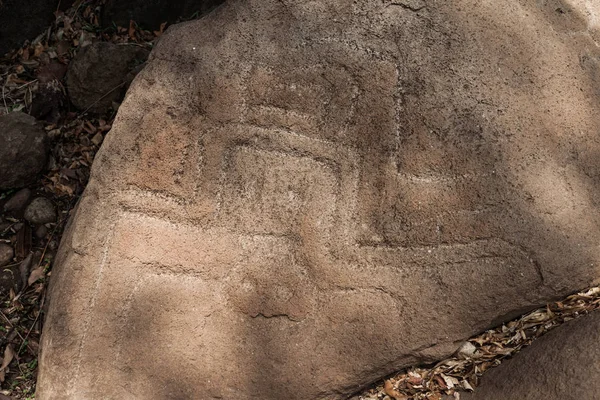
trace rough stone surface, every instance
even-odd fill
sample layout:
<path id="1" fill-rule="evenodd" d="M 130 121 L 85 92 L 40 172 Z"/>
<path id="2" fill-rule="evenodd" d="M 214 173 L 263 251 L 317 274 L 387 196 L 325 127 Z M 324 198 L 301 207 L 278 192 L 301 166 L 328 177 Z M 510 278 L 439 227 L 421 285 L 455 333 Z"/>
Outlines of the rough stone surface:
<path id="1" fill-rule="evenodd" d="M 82 49 L 75 57 L 70 64 L 66 80 L 69 97 L 77 108 L 100 114 L 104 113 L 110 109 L 113 102 L 120 102 L 128 84 L 134 78 L 128 74 L 148 58 L 148 51 L 138 46 L 128 45 L 119 45 L 107 42 L 96 42 Z"/>
<path id="2" fill-rule="evenodd" d="M 511 359 L 485 374 L 479 387 L 471 394 L 461 394 L 461 399 L 476 400 L 600 400 L 600 384 L 598 380 L 600 371 L 600 312 L 594 313 L 569 322 L 545 335 Z"/>
<path id="3" fill-rule="evenodd" d="M 52 279 L 40 366 L 38 399 L 120 398 L 324 399 L 344 398 L 363 386 L 406 365 L 430 361 L 454 353 L 467 337 L 551 299 L 587 286 L 600 278 L 600 136 L 600 75 L 596 1 L 576 9 L 561 1 L 426 1 L 421 9 L 396 1 L 322 1 L 232 0 L 201 20 L 171 27 L 156 47 L 145 70 L 137 76 L 96 159 L 91 180 L 61 246 Z"/>
<path id="4" fill-rule="evenodd" d="M 5 243 L 0 243 L 0 267 L 2 267 L 8 264 L 12 261 L 14 254 L 13 248 L 9 245 Z"/>
<path id="5" fill-rule="evenodd" d="M 18 191 L 10 197 L 8 201 L 4 204 L 3 208 L 5 212 L 10 212 L 19 211 L 23 210 L 26 206 L 31 197 L 31 189 L 25 188 Z"/>
<path id="6" fill-rule="evenodd" d="M 21 187 L 35 180 L 46 164 L 47 159 L 48 145 L 46 133 L 40 125 L 36 123 L 35 118 L 21 112 L 14 112 L 0 116 L 0 189 L 5 189 Z"/>
<path id="7" fill-rule="evenodd" d="M 147 29 L 158 30 L 162 22 L 174 23 L 180 18 L 188 18 L 194 15 L 202 15 L 223 2 L 225 0 L 180 0 L 176 1 L 168 0 L 108 0 L 103 8 L 102 17 L 102 25 L 107 28 L 115 25 L 124 27 L 128 27 L 131 20 L 135 21 L 139 25 Z"/>
<path id="8" fill-rule="evenodd" d="M 37 197 L 29 204 L 25 210 L 24 215 L 24 219 L 35 225 L 48 223 L 55 222 L 57 217 L 56 210 L 54 205 L 52 201 L 44 197 Z"/>

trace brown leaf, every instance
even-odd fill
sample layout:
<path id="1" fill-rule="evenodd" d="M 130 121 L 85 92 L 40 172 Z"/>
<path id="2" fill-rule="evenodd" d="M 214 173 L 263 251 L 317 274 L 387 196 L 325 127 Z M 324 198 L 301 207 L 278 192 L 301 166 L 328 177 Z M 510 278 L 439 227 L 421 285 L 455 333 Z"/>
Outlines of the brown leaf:
<path id="1" fill-rule="evenodd" d="M 28 286 L 29 286 L 34 283 L 39 279 L 45 277 L 44 267 L 39 267 L 33 270 L 32 270 L 28 280 Z"/>
<path id="2" fill-rule="evenodd" d="M 14 351 L 11 344 L 8 344 L 5 349 L 2 363 L 0 367 L 0 370 L 2 373 L 0 377 L 0 381 L 4 381 L 4 373 L 9 365 L 13 359 L 15 355 Z"/>
<path id="3" fill-rule="evenodd" d="M 448 388 L 444 380 L 438 375 L 436 375 L 434 379 L 442 389 L 446 389 Z"/>
<path id="4" fill-rule="evenodd" d="M 422 379 L 421 377 L 414 377 L 412 376 L 408 378 L 407 382 L 411 384 L 412 385 L 421 385 L 423 380 Z"/>
<path id="5" fill-rule="evenodd" d="M 15 246 L 15 252 L 18 258 L 21 259 L 25 258 L 28 253 L 30 252 L 32 244 L 32 235 L 30 226 L 26 223 L 17 233 L 17 236 Z"/>
<path id="6" fill-rule="evenodd" d="M 45 48 L 43 44 L 39 43 L 37 43 L 34 48 L 34 52 L 33 56 L 36 57 L 38 57 L 44 52 Z"/>
<path id="7" fill-rule="evenodd" d="M 128 34 L 131 40 L 135 41 L 136 39 L 135 33 L 136 31 L 136 25 L 134 21 L 132 20 L 130 20 L 128 32 Z"/>
<path id="8" fill-rule="evenodd" d="M 167 22 L 164 22 L 160 24 L 160 28 L 159 31 L 153 31 L 153 32 L 156 37 L 160 37 L 163 33 L 166 26 Z"/>
<path id="9" fill-rule="evenodd" d="M 408 397 L 402 394 L 395 389 L 391 381 L 387 379 L 384 383 L 384 390 L 385 394 L 389 396 L 395 400 L 408 400 Z"/>

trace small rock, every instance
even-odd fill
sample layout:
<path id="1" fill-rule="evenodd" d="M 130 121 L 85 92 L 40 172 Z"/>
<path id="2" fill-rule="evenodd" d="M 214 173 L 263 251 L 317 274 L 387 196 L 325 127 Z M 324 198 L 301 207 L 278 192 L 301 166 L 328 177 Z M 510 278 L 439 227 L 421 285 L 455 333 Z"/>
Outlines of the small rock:
<path id="1" fill-rule="evenodd" d="M 69 96 L 73 104 L 81 110 L 88 110 L 95 113 L 102 114 L 108 111 L 114 101 L 120 101 L 125 91 L 129 78 L 128 74 L 147 59 L 149 51 L 138 46 L 118 45 L 106 42 L 96 42 L 80 50 L 70 64 L 66 79 Z"/>
<path id="2" fill-rule="evenodd" d="M 48 232 L 48 228 L 44 225 L 41 225 L 36 229 L 35 234 L 38 239 L 42 239 L 46 236 Z"/>
<path id="3" fill-rule="evenodd" d="M 466 358 L 470 358 L 474 355 L 477 350 L 476 346 L 472 344 L 472 343 L 468 341 L 461 345 L 461 346 L 457 351 L 457 353 L 456 353 L 458 357 L 466 359 Z"/>
<path id="4" fill-rule="evenodd" d="M 26 220 L 35 225 L 36 225 L 54 222 L 56 221 L 57 216 L 55 208 L 52 202 L 48 199 L 44 197 L 38 197 L 33 200 L 25 210 L 24 217 Z"/>
<path id="5" fill-rule="evenodd" d="M 30 199 L 31 195 L 31 190 L 27 188 L 24 188 L 15 193 L 4 205 L 4 212 L 16 211 L 20 211 L 24 209 Z"/>
<path id="6" fill-rule="evenodd" d="M 53 123 L 56 123 L 60 118 L 60 111 L 66 101 L 66 97 L 63 92 L 62 86 L 58 80 L 54 80 L 48 83 L 40 83 L 35 97 L 32 102 L 31 111 L 31 115 L 38 119 Z"/>
<path id="7" fill-rule="evenodd" d="M 9 245 L 4 243 L 0 243 L 0 267 L 4 266 L 8 264 L 12 261 L 14 254 L 13 248 Z"/>
<path id="8" fill-rule="evenodd" d="M 13 112 L 0 117 L 0 160 L 0 189 L 7 189 L 21 187 L 33 182 L 46 165 L 47 160 L 48 146 L 46 133 L 33 117 L 21 112 Z"/>

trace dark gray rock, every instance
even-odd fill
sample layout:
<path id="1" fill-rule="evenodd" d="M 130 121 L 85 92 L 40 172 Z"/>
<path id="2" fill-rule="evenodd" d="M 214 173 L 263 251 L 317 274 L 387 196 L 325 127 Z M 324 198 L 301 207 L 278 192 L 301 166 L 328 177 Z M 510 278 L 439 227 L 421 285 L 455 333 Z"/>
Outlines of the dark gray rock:
<path id="1" fill-rule="evenodd" d="M 41 225 L 36 229 L 35 234 L 38 239 L 42 239 L 46 236 L 48 232 L 48 228 L 44 225 Z"/>
<path id="2" fill-rule="evenodd" d="M 111 108 L 113 102 L 119 102 L 122 98 L 127 87 L 133 76 L 129 73 L 144 63 L 148 56 L 149 51 L 138 46 L 126 45 L 120 45 L 104 42 L 97 42 L 86 47 L 79 52 L 70 64 L 66 79 L 68 92 L 71 102 L 81 110 L 88 110 L 94 113 L 103 114 Z"/>
<path id="3" fill-rule="evenodd" d="M 26 220 L 35 225 L 48 223 L 55 222 L 57 217 L 56 211 L 54 206 L 52 202 L 48 199 L 44 197 L 38 197 L 33 200 L 25 210 L 24 217 Z"/>
<path id="4" fill-rule="evenodd" d="M 141 26 L 148 29 L 158 29 L 161 23 L 165 22 L 172 23 L 176 22 L 180 18 L 188 18 L 194 15 L 202 15 L 224 2 L 224 0 L 184 0 L 180 1 L 160 0 L 108 0 L 103 10 L 102 17 L 102 25 L 109 28 L 113 23 L 118 26 L 128 26 L 131 19 Z"/>
<path id="5" fill-rule="evenodd" d="M 13 112 L 0 117 L 0 189 L 18 188 L 33 182 L 46 165 L 48 148 L 47 137 L 46 133 L 33 117 L 21 112 Z"/>
<path id="6" fill-rule="evenodd" d="M 11 198 L 6 202 L 3 208 L 5 212 L 10 212 L 19 211 L 23 210 L 26 206 L 31 197 L 31 190 L 27 188 L 24 188 L 13 194 Z"/>
<path id="7" fill-rule="evenodd" d="M 14 253 L 13 248 L 9 245 L 4 243 L 0 243 L 0 267 L 9 264 L 12 259 L 14 255 Z"/>
<path id="8" fill-rule="evenodd" d="M 474 400 L 600 400 L 600 345 L 600 312 L 573 320 L 550 332 L 519 353 L 512 359 L 491 370 L 483 377 L 481 385 L 471 394 L 461 394 L 461 399 Z"/>

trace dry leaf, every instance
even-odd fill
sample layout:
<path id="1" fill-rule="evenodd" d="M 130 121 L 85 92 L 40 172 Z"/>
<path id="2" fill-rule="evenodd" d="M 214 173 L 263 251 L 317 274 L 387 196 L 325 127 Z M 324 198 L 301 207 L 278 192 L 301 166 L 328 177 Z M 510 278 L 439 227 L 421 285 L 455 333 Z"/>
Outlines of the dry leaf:
<path id="1" fill-rule="evenodd" d="M 448 388 L 443 378 L 438 375 L 436 375 L 434 379 L 442 389 L 446 389 Z"/>
<path id="2" fill-rule="evenodd" d="M 474 389 L 470 383 L 466 380 L 463 380 L 462 385 L 462 387 L 466 390 L 473 391 Z"/>
<path id="3" fill-rule="evenodd" d="M 34 283 L 39 279 L 44 277 L 45 275 L 44 268 L 42 267 L 35 268 L 37 269 L 32 270 L 28 280 L 28 286 L 29 286 Z"/>
<path id="4" fill-rule="evenodd" d="M 11 344 L 10 344 L 6 346 L 2 363 L 0 367 L 1 374 L 0 375 L 0 382 L 4 382 L 5 373 L 8 366 L 14 358 L 15 354 Z"/>
<path id="5" fill-rule="evenodd" d="M 446 375 L 442 373 L 440 375 L 448 388 L 452 389 L 459 384 L 459 382 L 456 378 L 449 376 Z"/>
<path id="6" fill-rule="evenodd" d="M 135 33 L 136 29 L 135 28 L 135 22 L 132 20 L 130 20 L 128 32 L 130 39 L 135 41 L 136 40 Z"/>
<path id="7" fill-rule="evenodd" d="M 44 45 L 40 44 L 42 43 L 38 43 L 35 45 L 34 52 L 34 57 L 39 57 L 43 52 L 45 50 Z"/>
<path id="8" fill-rule="evenodd" d="M 164 22 L 160 24 L 160 27 L 159 31 L 155 31 L 153 32 L 156 37 L 160 37 L 163 34 L 165 26 L 168 23 Z"/>
<path id="9" fill-rule="evenodd" d="M 408 400 L 408 397 L 402 394 L 395 389 L 391 381 L 390 380 L 386 380 L 384 384 L 384 390 L 385 394 L 389 396 L 395 400 Z"/>

